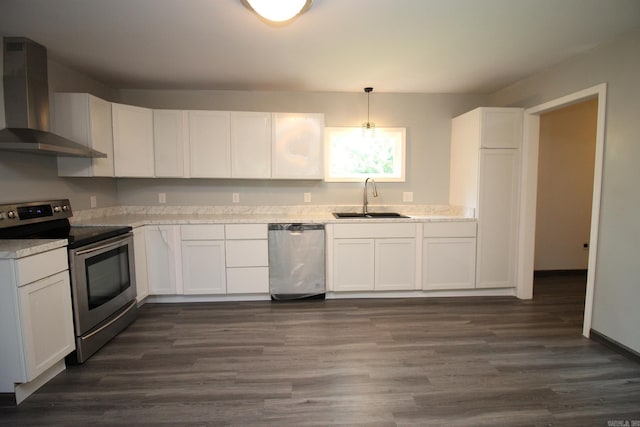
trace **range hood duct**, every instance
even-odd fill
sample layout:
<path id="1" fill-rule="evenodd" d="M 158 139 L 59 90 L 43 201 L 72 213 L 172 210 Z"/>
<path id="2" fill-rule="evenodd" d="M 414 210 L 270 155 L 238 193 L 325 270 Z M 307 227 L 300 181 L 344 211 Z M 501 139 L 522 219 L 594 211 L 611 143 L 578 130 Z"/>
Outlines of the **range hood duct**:
<path id="1" fill-rule="evenodd" d="M 42 154 L 83 157 L 107 157 L 107 155 L 75 142 L 50 132 L 48 78 L 46 49 L 41 45 L 23 37 L 4 37 L 3 42 L 3 57 L 4 61 L 3 81 L 6 128 L 0 130 L 0 150 L 37 152 Z"/>

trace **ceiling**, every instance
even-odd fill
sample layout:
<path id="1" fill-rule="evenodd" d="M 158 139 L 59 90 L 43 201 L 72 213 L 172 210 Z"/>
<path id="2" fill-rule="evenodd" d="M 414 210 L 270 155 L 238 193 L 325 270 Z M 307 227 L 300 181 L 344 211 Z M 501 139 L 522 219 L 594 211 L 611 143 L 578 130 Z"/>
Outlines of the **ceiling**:
<path id="1" fill-rule="evenodd" d="M 254 90 L 343 92 L 361 91 L 364 86 L 373 86 L 377 92 L 442 93 L 489 93 L 617 37 L 640 26 L 640 0 L 314 0 L 311 10 L 284 27 L 273 27 L 262 22 L 237 0 L 0 0 L 0 35 L 26 36 L 46 46 L 50 58 L 83 72 L 115 88 Z"/>

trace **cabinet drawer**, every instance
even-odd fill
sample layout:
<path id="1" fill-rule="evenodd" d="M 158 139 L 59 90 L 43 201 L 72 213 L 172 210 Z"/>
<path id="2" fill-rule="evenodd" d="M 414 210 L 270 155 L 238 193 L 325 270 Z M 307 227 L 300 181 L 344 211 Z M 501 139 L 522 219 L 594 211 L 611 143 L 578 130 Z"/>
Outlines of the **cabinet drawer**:
<path id="1" fill-rule="evenodd" d="M 203 224 L 199 225 L 191 224 L 193 225 L 181 225 L 181 240 L 223 240 L 225 236 L 224 233 L 224 226 L 222 225 Z"/>
<path id="2" fill-rule="evenodd" d="M 226 239 L 267 239 L 268 234 L 267 225 L 265 224 L 226 224 L 225 229 Z"/>
<path id="3" fill-rule="evenodd" d="M 416 225 L 413 223 L 390 223 L 386 224 L 378 222 L 373 223 L 361 224 L 334 224 L 333 228 L 334 232 L 334 238 L 393 238 L 416 237 Z"/>
<path id="4" fill-rule="evenodd" d="M 67 247 L 63 247 L 50 251 L 18 259 L 16 263 L 17 265 L 18 286 L 24 285 L 68 269 Z"/>
<path id="5" fill-rule="evenodd" d="M 247 267 L 268 266 L 268 245 L 267 240 L 235 240 L 231 241 L 226 241 L 226 267 Z"/>
<path id="6" fill-rule="evenodd" d="M 470 221 L 468 222 L 446 222 L 424 223 L 424 237 L 432 237 L 436 238 L 445 237 L 476 237 L 476 221 Z"/>
<path id="7" fill-rule="evenodd" d="M 227 294 L 233 294 L 262 293 L 269 293 L 269 271 L 268 267 L 251 267 L 247 268 L 227 268 Z"/>

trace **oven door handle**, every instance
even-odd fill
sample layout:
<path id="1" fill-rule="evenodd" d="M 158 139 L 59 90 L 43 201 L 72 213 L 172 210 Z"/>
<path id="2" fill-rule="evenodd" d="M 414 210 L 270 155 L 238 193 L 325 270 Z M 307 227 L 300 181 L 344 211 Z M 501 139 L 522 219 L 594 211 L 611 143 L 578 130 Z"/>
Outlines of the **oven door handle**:
<path id="1" fill-rule="evenodd" d="M 123 246 L 124 239 L 119 239 L 118 241 L 95 247 L 75 252 L 75 255 L 82 255 L 110 248 L 112 247 Z"/>

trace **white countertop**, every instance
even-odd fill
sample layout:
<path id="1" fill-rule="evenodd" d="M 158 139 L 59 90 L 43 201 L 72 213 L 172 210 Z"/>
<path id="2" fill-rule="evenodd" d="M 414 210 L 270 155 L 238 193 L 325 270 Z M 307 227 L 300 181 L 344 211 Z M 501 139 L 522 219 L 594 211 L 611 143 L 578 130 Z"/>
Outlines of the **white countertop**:
<path id="1" fill-rule="evenodd" d="M 0 259 L 14 259 L 21 258 L 56 249 L 67 246 L 67 239 L 16 239 L 14 240 L 0 240 Z"/>
<path id="2" fill-rule="evenodd" d="M 455 221 L 472 222 L 476 220 L 464 209 L 457 209 L 446 206 L 428 206 L 424 207 L 406 206 L 390 206 L 371 208 L 370 212 L 400 212 L 410 218 L 356 218 L 336 219 L 331 212 L 358 212 L 357 208 L 349 206 L 235 207 L 184 206 L 150 207 L 123 206 L 110 208 L 97 209 L 75 212 L 71 219 L 72 225 L 126 225 L 134 228 L 146 225 L 217 224 L 250 223 L 315 223 L 330 224 L 334 223 L 349 224 L 380 222 L 390 223 L 407 222 L 419 223 L 430 222 L 448 222 Z M 0 240 L 0 259 L 15 259 L 67 246 L 67 239 L 31 239 L 29 240 Z"/>
<path id="3" fill-rule="evenodd" d="M 331 212 L 359 212 L 361 208 L 350 206 L 262 206 L 258 207 L 242 206 L 127 206 L 99 209 L 94 209 L 76 212 L 71 220 L 73 225 L 128 225 L 136 228 L 143 225 L 166 224 L 267 223 L 357 223 L 380 222 L 419 222 L 476 221 L 468 209 L 438 205 L 434 206 L 389 206 L 371 207 L 370 212 L 398 212 L 410 218 L 354 218 L 336 219 Z"/>

